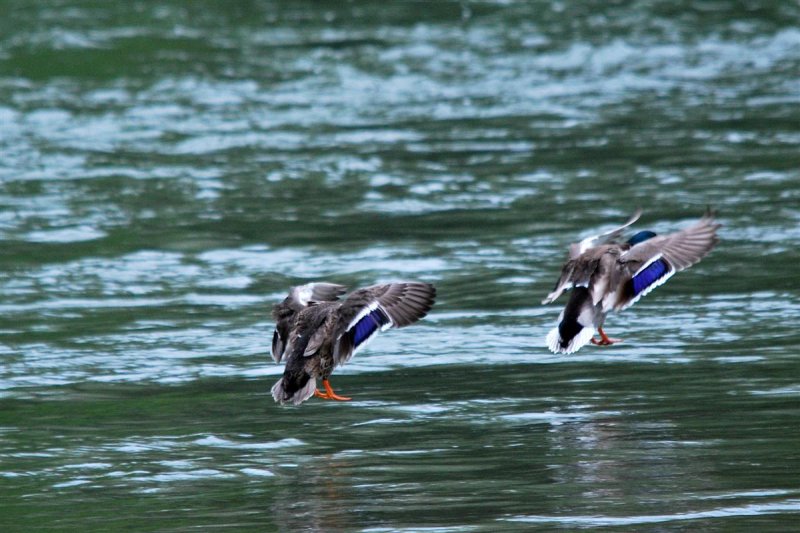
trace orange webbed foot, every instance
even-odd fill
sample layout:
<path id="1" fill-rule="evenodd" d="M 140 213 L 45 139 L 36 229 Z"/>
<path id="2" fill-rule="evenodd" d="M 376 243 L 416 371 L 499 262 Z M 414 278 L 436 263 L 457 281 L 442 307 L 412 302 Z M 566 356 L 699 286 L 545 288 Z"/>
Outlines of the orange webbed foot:
<path id="1" fill-rule="evenodd" d="M 315 396 L 316 396 L 322 399 L 332 400 L 339 401 L 350 401 L 352 398 L 338 395 L 333 390 L 328 380 L 324 380 L 322 382 L 326 392 L 322 393 L 315 389 Z"/>
<path id="2" fill-rule="evenodd" d="M 602 346 L 606 346 L 615 344 L 624 341 L 621 339 L 608 337 L 602 328 L 598 328 L 598 332 L 600 335 L 600 340 L 593 338 L 591 339 L 591 343 L 595 345 Z"/>
<path id="3" fill-rule="evenodd" d="M 315 389 L 314 394 L 314 396 L 323 399 L 330 399 L 330 398 L 327 393 L 323 393 L 318 390 Z"/>

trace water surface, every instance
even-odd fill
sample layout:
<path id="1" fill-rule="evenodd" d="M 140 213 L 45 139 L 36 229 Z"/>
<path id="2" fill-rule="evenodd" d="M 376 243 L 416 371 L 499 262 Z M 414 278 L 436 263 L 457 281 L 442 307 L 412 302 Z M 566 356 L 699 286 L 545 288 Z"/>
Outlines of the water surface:
<path id="1" fill-rule="evenodd" d="M 697 2 L 461 2 L 214 2 L 108 3 L 87 1 L 3 2 L 0 21 L 0 387 L 0 523 L 4 531 L 62 530 L 457 531 L 603 530 L 614 531 L 787 531 L 800 515 L 797 334 L 800 225 L 800 9 L 790 2 Z M 623 222 L 637 205 L 646 210 L 638 226 L 666 233 L 691 223 L 709 204 L 719 210 L 722 242 L 709 257 L 606 324 L 624 343 L 564 357 L 548 353 L 543 341 L 560 308 L 538 304 L 555 282 L 568 243 Z M 435 312 L 415 327 L 385 334 L 334 375 L 333 385 L 353 403 L 308 402 L 298 409 L 275 406 L 268 390 L 282 370 L 269 359 L 270 308 L 292 285 L 322 279 L 355 287 L 397 279 L 421 279 L 438 285 Z"/>

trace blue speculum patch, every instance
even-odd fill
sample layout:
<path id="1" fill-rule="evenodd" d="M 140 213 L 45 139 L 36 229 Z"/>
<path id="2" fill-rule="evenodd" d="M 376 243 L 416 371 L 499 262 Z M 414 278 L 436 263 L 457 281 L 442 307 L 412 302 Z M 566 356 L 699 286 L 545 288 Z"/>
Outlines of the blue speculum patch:
<path id="1" fill-rule="evenodd" d="M 376 308 L 358 321 L 355 326 L 355 332 L 353 344 L 357 347 L 358 346 L 367 339 L 377 330 L 384 325 L 390 322 L 389 318 L 378 308 Z"/>
<path id="2" fill-rule="evenodd" d="M 638 295 L 669 272 L 670 268 L 667 262 L 662 259 L 660 259 L 650 264 L 650 265 L 633 277 L 632 281 L 633 285 L 633 294 Z"/>

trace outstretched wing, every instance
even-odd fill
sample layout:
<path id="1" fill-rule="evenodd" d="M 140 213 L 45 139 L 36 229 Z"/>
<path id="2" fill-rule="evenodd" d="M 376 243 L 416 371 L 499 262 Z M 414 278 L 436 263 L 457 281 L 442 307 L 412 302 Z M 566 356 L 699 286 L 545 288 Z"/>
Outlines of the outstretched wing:
<path id="1" fill-rule="evenodd" d="M 669 235 L 657 236 L 636 245 L 620 256 L 619 261 L 625 279 L 622 283 L 614 308 L 620 310 L 629 307 L 651 291 L 665 282 L 674 274 L 695 264 L 708 254 L 718 242 L 717 230 L 721 225 L 714 220 L 714 212 L 708 211 L 698 222 L 683 230 Z"/>
<path id="2" fill-rule="evenodd" d="M 554 289 L 542 302 L 542 304 L 549 304 L 560 296 L 564 291 L 569 289 L 580 282 L 575 280 L 576 276 L 585 278 L 586 270 L 577 260 L 587 251 L 598 246 L 611 242 L 621 235 L 623 231 L 639 219 L 642 213 L 642 209 L 638 208 L 626 223 L 605 233 L 588 237 L 577 243 L 574 243 L 569 246 L 568 260 L 563 267 L 560 277 L 556 284 Z"/>
<path id="3" fill-rule="evenodd" d="M 334 350 L 334 361 L 336 365 L 345 363 L 361 348 L 380 332 L 393 327 L 399 328 L 412 324 L 426 315 L 434 303 L 436 291 L 432 284 L 417 282 L 401 282 L 362 288 L 350 294 L 338 310 L 339 315 L 337 333 Z"/>
<path id="4" fill-rule="evenodd" d="M 642 213 L 642 209 L 638 208 L 625 224 L 604 233 L 588 237 L 577 243 L 571 244 L 569 248 L 569 260 L 575 259 L 591 248 L 603 244 L 610 242 L 619 237 L 623 231 L 638 220 Z"/>
<path id="5" fill-rule="evenodd" d="M 295 320 L 296 314 L 315 302 L 336 301 L 346 290 L 345 286 L 321 282 L 315 282 L 292 288 L 286 298 L 280 303 L 273 307 L 272 316 L 276 323 L 271 346 L 271 354 L 276 362 L 280 362 L 285 352 L 290 336 L 290 332 Z"/>
<path id="6" fill-rule="evenodd" d="M 290 292 L 288 299 L 290 299 L 293 306 L 298 311 L 314 302 L 331 301 L 336 301 L 340 296 L 346 292 L 346 287 L 341 285 L 322 282 L 312 282 L 304 285 L 293 287 Z"/>

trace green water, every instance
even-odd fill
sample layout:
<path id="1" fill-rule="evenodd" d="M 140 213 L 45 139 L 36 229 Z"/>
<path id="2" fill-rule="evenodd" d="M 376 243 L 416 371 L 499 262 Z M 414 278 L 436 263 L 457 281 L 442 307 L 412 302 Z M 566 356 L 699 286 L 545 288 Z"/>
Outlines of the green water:
<path id="1" fill-rule="evenodd" d="M 795 319 L 800 315 L 800 8 L 793 2 L 96 2 L 0 1 L 0 531 L 574 531 L 794 531 L 800 519 L 800 363 Z M 636 228 L 672 232 L 700 216 L 708 204 L 718 208 L 722 241 L 709 257 L 605 324 L 610 335 L 626 339 L 610 349 L 588 346 L 573 356 L 554 356 L 543 339 L 557 319 L 559 306 L 538 304 L 555 283 L 568 243 L 624 221 L 637 205 L 646 211 Z M 294 284 L 325 280 L 354 287 L 398 279 L 435 282 L 439 296 L 433 312 L 417 326 L 383 335 L 332 376 L 332 385 L 352 403 L 311 400 L 298 408 L 277 407 L 268 392 L 282 370 L 269 356 L 270 308 Z"/>

